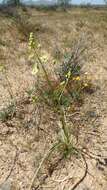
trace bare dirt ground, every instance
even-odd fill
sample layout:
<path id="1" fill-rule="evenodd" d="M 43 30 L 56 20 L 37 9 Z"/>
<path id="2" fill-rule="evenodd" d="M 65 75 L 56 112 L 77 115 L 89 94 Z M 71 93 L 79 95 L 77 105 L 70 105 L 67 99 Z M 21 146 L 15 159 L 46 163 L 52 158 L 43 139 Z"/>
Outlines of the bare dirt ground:
<path id="1" fill-rule="evenodd" d="M 52 111 L 47 109 L 44 105 L 35 106 L 27 100 L 27 96 L 26 91 L 30 89 L 34 84 L 35 78 L 31 75 L 32 68 L 32 64 L 28 59 L 27 53 L 28 37 L 26 34 L 27 28 L 29 33 L 33 31 L 35 35 L 46 51 L 53 56 L 56 52 L 57 49 L 67 48 L 72 45 L 73 41 L 78 38 L 81 34 L 85 33 L 90 36 L 92 57 L 88 59 L 87 63 L 84 68 L 90 76 L 94 85 L 97 87 L 94 93 L 86 96 L 83 106 L 78 108 L 79 114 L 73 116 L 73 122 L 78 131 L 79 144 L 83 149 L 86 154 L 85 160 L 80 157 L 71 156 L 71 158 L 62 160 L 56 166 L 53 164 L 58 162 L 59 155 L 54 154 L 50 161 L 47 161 L 43 166 L 35 182 L 35 190 L 47 189 L 51 190 L 72 190 L 75 185 L 84 174 L 86 166 L 87 174 L 82 183 L 74 189 L 79 190 L 107 190 L 107 10 L 76 9 L 68 10 L 67 12 L 57 11 L 39 11 L 30 8 L 26 11 L 20 9 L 16 12 L 23 12 L 24 18 L 24 22 L 29 24 L 23 32 L 17 22 L 14 21 L 13 17 L 6 15 L 6 13 L 0 13 L 0 64 L 4 64 L 6 68 L 6 76 L 1 71 L 0 76 L 0 109 L 7 106 L 11 100 L 8 91 L 11 87 L 14 99 L 18 99 L 19 103 L 16 109 L 16 115 L 11 119 L 5 122 L 0 122 L 0 190 L 29 190 L 29 186 L 33 177 L 35 170 L 38 166 L 43 156 L 55 140 L 56 139 L 58 122 L 57 117 Z M 38 124 L 40 125 L 40 129 L 38 131 Z M 9 84 L 6 79 L 7 75 Z M 71 119 L 72 115 L 68 117 Z M 50 170 L 54 167 L 53 171 Z M 50 62 L 48 66 L 50 68 Z"/>

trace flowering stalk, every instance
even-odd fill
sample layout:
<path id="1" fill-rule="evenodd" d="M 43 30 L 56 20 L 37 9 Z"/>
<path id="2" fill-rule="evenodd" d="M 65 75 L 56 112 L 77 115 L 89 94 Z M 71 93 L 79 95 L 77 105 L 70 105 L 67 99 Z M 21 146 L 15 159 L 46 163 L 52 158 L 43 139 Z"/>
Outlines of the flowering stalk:
<path id="1" fill-rule="evenodd" d="M 51 82 L 49 78 L 46 70 L 42 61 L 38 55 L 38 54 L 35 49 L 35 55 L 36 55 L 39 62 L 45 75 L 45 77 L 51 90 L 53 90 L 53 88 Z"/>
<path id="2" fill-rule="evenodd" d="M 62 96 L 65 90 L 71 76 L 71 72 L 69 70 L 66 76 L 66 81 L 64 81 L 64 85 L 60 95 L 59 98 L 59 103 L 60 101 Z"/>
<path id="3" fill-rule="evenodd" d="M 45 76 L 46 80 L 47 81 L 49 86 L 52 91 L 53 89 L 51 82 L 49 78 L 46 70 L 44 66 L 44 64 L 39 55 L 37 51 L 38 46 L 39 48 L 38 43 L 37 45 L 34 39 L 33 33 L 31 31 L 29 39 L 29 49 L 32 53 L 32 49 L 34 51 L 33 56 L 33 57 L 37 56 L 36 57 L 39 63 L 40 64 Z M 38 71 L 38 69 L 36 69 L 36 74 Z"/>

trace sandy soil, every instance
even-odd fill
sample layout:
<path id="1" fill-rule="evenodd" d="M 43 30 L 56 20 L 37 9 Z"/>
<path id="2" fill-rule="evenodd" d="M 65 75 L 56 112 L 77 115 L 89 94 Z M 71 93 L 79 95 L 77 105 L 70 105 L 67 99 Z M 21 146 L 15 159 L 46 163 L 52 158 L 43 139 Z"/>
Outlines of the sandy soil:
<path id="1" fill-rule="evenodd" d="M 86 160 L 80 157 L 73 156 L 69 159 L 65 159 L 59 162 L 50 177 L 49 170 L 52 163 L 57 162 L 59 156 L 54 152 L 52 159 L 44 164 L 35 182 L 35 189 L 42 190 L 50 189 L 59 190 L 72 190 L 72 188 L 84 174 L 86 165 L 88 168 L 88 172 L 84 180 L 75 190 L 107 190 L 107 28 L 106 24 L 107 20 L 107 10 L 76 10 L 68 11 L 68 13 L 56 12 L 40 12 L 33 9 L 29 9 L 28 21 L 34 24 L 35 28 L 35 34 L 43 46 L 51 55 L 55 53 L 56 48 L 64 48 L 64 46 L 68 46 L 81 34 L 85 32 L 91 36 L 91 51 L 93 54 L 84 68 L 91 77 L 93 84 L 97 87 L 94 93 L 86 96 L 83 106 L 79 108 L 80 114 L 74 116 L 73 119 L 74 124 L 78 129 L 79 144 L 86 153 Z M 8 77 L 9 85 L 4 74 L 5 73 L 0 73 L 0 109 L 7 106 L 10 101 L 10 96 L 8 90 L 10 84 L 14 98 L 19 100 L 19 103 L 16 109 L 16 115 L 10 120 L 6 122 L 0 122 L 0 190 L 29 190 L 29 186 L 35 171 L 44 155 L 55 140 L 57 135 L 58 118 L 52 111 L 47 109 L 44 105 L 40 105 L 36 106 L 26 101 L 26 90 L 30 89 L 34 83 L 35 80 L 31 73 L 32 67 L 32 63 L 29 62 L 27 56 L 27 39 L 23 42 L 23 34 L 19 30 L 12 19 L 5 16 L 5 14 L 0 14 L 0 52 L 1 64 L 4 64 L 6 68 L 6 76 Z M 40 125 L 40 129 L 38 131 L 38 125 Z M 69 120 L 72 118 L 69 115 Z M 44 183 L 38 186 L 42 182 Z M 45 180 L 43 179 L 47 176 Z"/>

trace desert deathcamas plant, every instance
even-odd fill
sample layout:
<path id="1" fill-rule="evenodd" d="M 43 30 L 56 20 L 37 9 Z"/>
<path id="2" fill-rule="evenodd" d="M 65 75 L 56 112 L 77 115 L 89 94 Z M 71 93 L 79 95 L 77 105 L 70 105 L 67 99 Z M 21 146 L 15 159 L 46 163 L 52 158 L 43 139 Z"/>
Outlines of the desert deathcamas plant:
<path id="1" fill-rule="evenodd" d="M 83 88 L 80 75 L 81 65 L 80 57 L 85 50 L 85 47 L 81 49 L 79 45 L 71 55 L 68 54 L 65 58 L 59 76 L 60 74 L 60 81 L 59 78 L 54 80 L 58 80 L 57 81 L 52 81 L 50 78 L 48 70 L 46 67 L 46 63 L 48 62 L 48 56 L 47 54 L 43 54 L 41 46 L 37 41 L 37 39 L 35 40 L 33 33 L 30 33 L 29 42 L 29 59 L 32 60 L 33 64 L 32 73 L 35 77 L 35 84 L 37 93 L 39 90 L 39 96 L 36 95 L 36 102 L 40 100 L 40 104 L 42 99 L 49 107 L 50 105 L 49 109 L 53 109 L 54 113 L 55 111 L 59 117 L 60 125 L 59 130 L 58 137 L 56 141 L 43 158 L 37 170 L 36 170 L 30 186 L 29 190 L 31 190 L 33 184 L 35 179 L 36 178 L 41 167 L 44 162 L 55 149 L 59 150 L 63 156 L 68 156 L 69 154 L 73 154 L 78 152 L 76 148 L 75 149 L 75 144 L 73 140 L 73 136 L 69 130 L 68 123 L 67 125 L 66 119 L 66 115 L 67 115 L 64 102 L 65 100 L 65 96 L 67 101 L 69 100 L 69 93 L 68 93 L 70 85 L 71 85 L 71 92 L 73 88 L 71 84 L 76 85 L 76 88 L 77 92 L 81 92 L 82 87 Z M 41 81 L 46 84 L 44 85 L 42 83 L 42 87 L 41 89 Z M 48 89 L 47 91 L 45 90 L 48 85 Z M 55 82 L 56 82 L 57 85 L 55 87 Z M 46 86 L 44 89 L 43 86 Z"/>

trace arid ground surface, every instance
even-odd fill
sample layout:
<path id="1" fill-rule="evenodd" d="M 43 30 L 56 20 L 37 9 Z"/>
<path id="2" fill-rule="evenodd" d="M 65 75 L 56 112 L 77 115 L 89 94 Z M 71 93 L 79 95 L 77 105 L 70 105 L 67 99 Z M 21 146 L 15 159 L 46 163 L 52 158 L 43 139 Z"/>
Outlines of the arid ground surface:
<path id="1" fill-rule="evenodd" d="M 78 143 L 83 149 L 86 152 L 85 163 L 74 155 L 68 159 L 64 159 L 58 163 L 57 167 L 52 163 L 56 163 L 59 156 L 53 155 L 50 161 L 44 163 L 35 182 L 35 189 L 42 190 L 70 190 L 84 174 L 86 164 L 87 166 L 87 174 L 85 178 L 75 190 L 107 190 L 107 9 L 83 9 L 77 8 L 69 10 L 66 12 L 59 10 L 55 11 L 49 10 L 47 11 L 43 10 L 39 11 L 34 8 L 20 9 L 10 9 L 9 14 L 6 10 L 0 11 L 0 65 L 4 65 L 6 69 L 6 73 L 0 71 L 0 111 L 12 101 L 10 97 L 9 91 L 12 90 L 12 95 L 19 103 L 15 111 L 15 116 L 8 120 L 0 122 L 0 190 L 29 190 L 29 186 L 33 177 L 35 170 L 38 166 L 43 156 L 49 148 L 56 138 L 58 121 L 56 115 L 42 104 L 37 107 L 27 100 L 27 91 L 32 88 L 36 79 L 32 74 L 32 62 L 29 61 L 28 56 L 28 45 L 29 33 L 33 31 L 44 51 L 48 52 L 53 57 L 57 51 L 69 48 L 75 39 L 76 41 L 80 36 L 84 34 L 89 37 L 89 41 L 90 47 L 89 54 L 91 54 L 84 65 L 84 69 L 90 77 L 96 89 L 94 93 L 86 95 L 83 105 L 74 111 L 79 112 L 73 116 L 71 112 L 69 115 L 69 120 L 72 119 L 75 127 L 74 133 L 78 133 Z M 51 71 L 52 64 L 48 62 L 47 66 Z M 52 164 L 54 168 L 50 176 L 49 173 Z M 41 128 L 38 131 L 38 122 Z M 16 15 L 21 15 L 20 18 Z"/>

